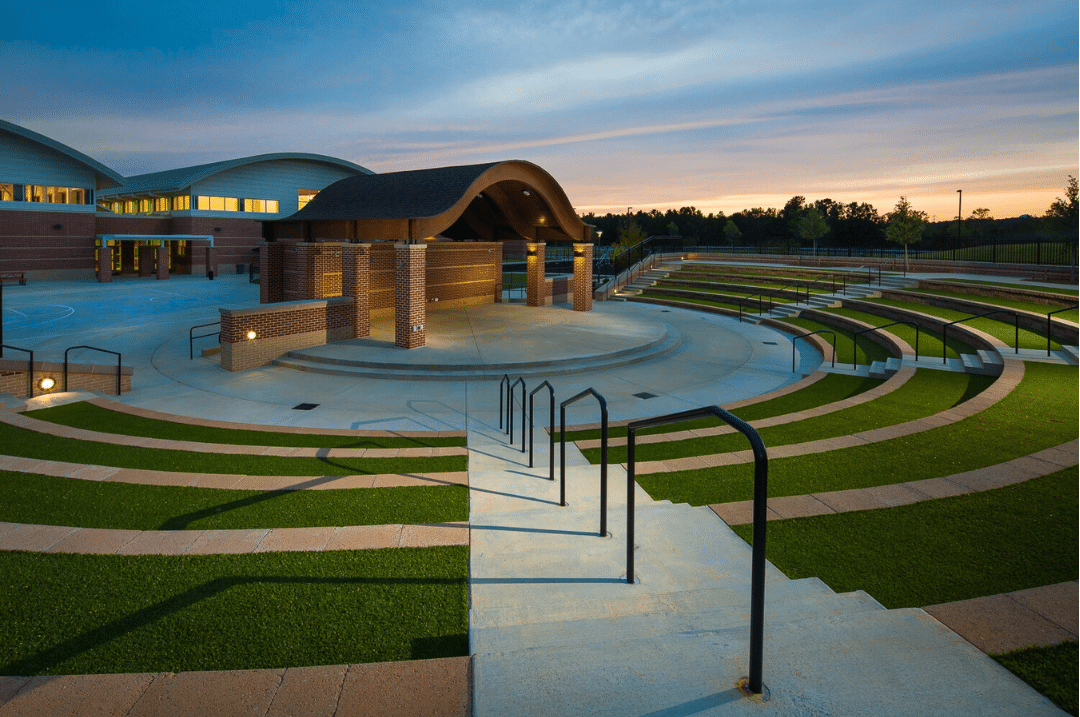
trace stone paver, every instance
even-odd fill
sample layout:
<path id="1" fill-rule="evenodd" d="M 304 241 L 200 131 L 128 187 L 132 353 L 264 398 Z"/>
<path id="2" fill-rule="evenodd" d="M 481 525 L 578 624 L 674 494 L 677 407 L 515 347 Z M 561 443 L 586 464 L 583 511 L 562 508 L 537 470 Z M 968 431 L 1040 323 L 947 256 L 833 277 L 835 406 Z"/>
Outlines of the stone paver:
<path id="1" fill-rule="evenodd" d="M 80 717 L 92 715 L 106 717 L 125 717 L 132 714 L 132 708 L 146 692 L 156 676 L 150 674 L 109 674 L 105 675 L 75 675 L 54 677 L 4 678 L 0 680 L 25 680 L 10 698 L 3 700 L 5 689 L 0 685 L 0 717 L 10 717 L 36 715 L 52 717 Z"/>

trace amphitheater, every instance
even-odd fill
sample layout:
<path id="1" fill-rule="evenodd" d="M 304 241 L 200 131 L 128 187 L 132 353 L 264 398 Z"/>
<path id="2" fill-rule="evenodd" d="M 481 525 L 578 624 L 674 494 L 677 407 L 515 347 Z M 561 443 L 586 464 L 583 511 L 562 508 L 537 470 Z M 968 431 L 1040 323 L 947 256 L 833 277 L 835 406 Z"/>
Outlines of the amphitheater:
<path id="1" fill-rule="evenodd" d="M 55 391 L 29 399 L 4 394 L 0 590 L 0 714 L 615 715 L 788 714 L 1050 715 L 1062 710 L 992 657 L 1023 648 L 1077 650 L 1077 286 L 1002 276 L 806 268 L 670 256 L 586 312 L 508 302 L 429 312 L 426 347 L 395 348 L 392 319 L 373 322 L 371 336 L 290 352 L 262 369 L 222 371 L 209 338 L 188 329 L 216 320 L 218 309 L 257 306 L 259 289 L 242 276 L 120 280 L 108 285 L 69 281 L 3 287 L 5 372 L 30 348 L 38 361 L 73 361 L 110 364 L 94 347 L 119 352 L 132 371 L 130 392 Z M 756 463 L 747 439 L 724 422 L 703 418 L 638 432 L 634 421 L 715 406 L 755 427 L 768 452 L 761 692 L 751 690 L 752 530 Z M 628 480 L 628 425 L 635 425 L 634 481 Z"/>

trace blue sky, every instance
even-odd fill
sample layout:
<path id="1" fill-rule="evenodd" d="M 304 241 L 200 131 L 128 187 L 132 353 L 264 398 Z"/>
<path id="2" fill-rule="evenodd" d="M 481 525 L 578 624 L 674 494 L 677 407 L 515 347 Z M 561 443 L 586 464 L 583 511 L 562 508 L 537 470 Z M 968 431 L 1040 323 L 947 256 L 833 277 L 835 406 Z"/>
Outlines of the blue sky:
<path id="1" fill-rule="evenodd" d="M 777 0 L 502 3 L 235 2 L 224 4 L 117 2 L 52 4 L 57 19 L 47 20 L 32 2 L 6 7 L 0 43 L 0 117 L 53 137 L 128 175 L 266 152 L 303 151 L 343 157 L 379 172 L 516 158 L 531 160 L 553 173 L 580 212 L 696 206 L 707 212 L 782 205 L 791 195 L 873 203 L 883 214 L 902 196 L 940 220 L 956 216 L 956 189 L 964 189 L 964 213 L 985 206 L 997 217 L 1043 213 L 1078 168 L 1078 11 L 1076 1 L 809 2 Z"/>

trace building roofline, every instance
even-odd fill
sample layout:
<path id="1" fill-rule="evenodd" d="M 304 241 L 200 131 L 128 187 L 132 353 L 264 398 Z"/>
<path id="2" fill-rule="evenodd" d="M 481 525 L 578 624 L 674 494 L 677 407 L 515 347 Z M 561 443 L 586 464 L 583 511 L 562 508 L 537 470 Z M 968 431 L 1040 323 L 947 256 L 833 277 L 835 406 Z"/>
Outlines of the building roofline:
<path id="1" fill-rule="evenodd" d="M 103 164 L 72 148 L 56 140 L 10 122 L 0 119 L 0 129 L 24 138 L 41 145 L 75 160 L 95 172 L 99 183 L 103 181 L 113 187 L 123 186 L 125 180 L 123 176 Z"/>

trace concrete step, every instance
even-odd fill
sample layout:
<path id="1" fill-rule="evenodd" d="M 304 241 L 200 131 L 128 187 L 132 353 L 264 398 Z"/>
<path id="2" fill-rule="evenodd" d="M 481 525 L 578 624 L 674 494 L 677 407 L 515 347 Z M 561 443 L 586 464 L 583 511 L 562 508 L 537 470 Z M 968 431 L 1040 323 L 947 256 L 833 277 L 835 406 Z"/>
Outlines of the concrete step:
<path id="1" fill-rule="evenodd" d="M 1061 352 L 1066 361 L 1071 365 L 1080 365 L 1080 347 L 1076 346 L 1070 346 L 1062 345 Z"/>
<path id="2" fill-rule="evenodd" d="M 608 617 L 580 620 L 568 619 L 538 623 L 524 623 L 471 630 L 471 649 L 474 654 L 511 652 L 518 650 L 585 645 L 610 642 L 613 638 L 621 640 L 749 627 L 750 599 L 749 589 L 741 592 L 729 591 L 690 595 L 671 595 L 670 599 L 648 604 L 661 608 L 655 611 L 612 615 Z M 862 591 L 843 594 L 803 591 L 785 596 L 785 586 L 801 581 L 780 581 L 767 585 L 764 618 L 767 625 L 786 624 L 806 619 L 823 618 L 884 609 L 877 601 Z M 694 601 L 680 603 L 683 598 Z"/>

